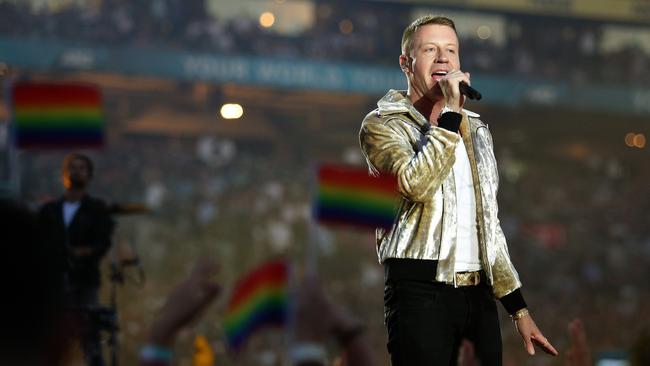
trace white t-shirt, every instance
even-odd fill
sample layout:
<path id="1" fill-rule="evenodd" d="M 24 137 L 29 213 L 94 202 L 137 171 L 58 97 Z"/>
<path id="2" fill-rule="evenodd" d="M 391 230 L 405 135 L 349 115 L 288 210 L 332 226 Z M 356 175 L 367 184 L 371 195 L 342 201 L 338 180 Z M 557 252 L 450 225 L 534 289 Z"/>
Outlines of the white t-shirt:
<path id="1" fill-rule="evenodd" d="M 68 228 L 77 211 L 80 206 L 80 201 L 74 202 L 69 202 L 65 201 L 63 204 L 63 213 L 64 223 L 67 229 L 67 226 Z"/>
<path id="2" fill-rule="evenodd" d="M 476 271 L 481 269 L 481 265 L 479 257 L 479 249 L 476 210 L 476 203 L 471 168 L 466 147 L 461 138 L 455 150 L 456 161 L 453 167 L 456 189 L 457 213 L 457 239 L 455 251 L 455 272 Z"/>

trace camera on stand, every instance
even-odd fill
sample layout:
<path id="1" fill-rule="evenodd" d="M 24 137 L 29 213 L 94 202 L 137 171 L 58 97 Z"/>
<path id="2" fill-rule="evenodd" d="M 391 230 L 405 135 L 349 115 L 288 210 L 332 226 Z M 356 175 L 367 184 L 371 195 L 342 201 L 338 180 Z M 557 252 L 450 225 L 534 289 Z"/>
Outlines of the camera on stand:
<path id="1" fill-rule="evenodd" d="M 145 280 L 145 275 L 140 263 L 138 255 L 133 244 L 129 240 L 128 254 L 118 253 L 120 246 L 113 238 L 113 244 L 111 248 L 110 265 L 110 297 L 108 305 L 95 304 L 82 306 L 72 310 L 80 317 L 82 332 L 100 337 L 103 332 L 108 333 L 108 339 L 104 342 L 95 342 L 96 346 L 89 347 L 90 358 L 95 357 L 103 358 L 103 348 L 102 343 L 106 343 L 109 354 L 109 366 L 117 366 L 119 350 L 118 334 L 120 330 L 119 323 L 117 295 L 117 290 L 119 286 L 125 283 L 125 268 L 133 267 L 136 271 L 136 277 L 129 276 L 129 281 L 141 286 Z M 109 206 L 109 211 L 112 216 L 138 214 L 148 212 L 148 208 L 141 204 L 114 204 Z M 85 359 L 89 360 L 88 353 Z M 88 361 L 91 365 L 93 361 Z"/>

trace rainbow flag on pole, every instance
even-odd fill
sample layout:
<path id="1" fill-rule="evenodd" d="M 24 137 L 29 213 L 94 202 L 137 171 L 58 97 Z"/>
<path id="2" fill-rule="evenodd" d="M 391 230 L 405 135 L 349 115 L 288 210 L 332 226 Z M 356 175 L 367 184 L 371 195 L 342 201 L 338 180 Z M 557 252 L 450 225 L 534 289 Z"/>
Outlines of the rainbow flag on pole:
<path id="1" fill-rule="evenodd" d="M 224 321 L 224 326 L 227 340 L 231 350 L 238 351 L 255 331 L 266 326 L 282 326 L 287 324 L 289 316 L 289 265 L 285 260 L 267 262 L 258 267 L 239 280 L 232 294 L 228 304 Z"/>
<path id="2" fill-rule="evenodd" d="M 367 169 L 347 166 L 323 165 L 318 168 L 318 190 L 314 205 L 314 210 L 316 218 L 320 223 L 340 225 L 346 225 L 376 228 L 390 228 L 394 221 L 399 201 L 399 195 L 397 191 L 397 183 L 395 177 L 384 175 L 377 177 L 369 175 Z"/>
<path id="3" fill-rule="evenodd" d="M 13 105 L 13 118 L 16 144 L 20 148 L 95 148 L 103 146 L 104 136 L 104 120 L 101 94 L 97 87 L 85 84 L 17 82 L 13 86 L 11 92 L 11 98 Z"/>

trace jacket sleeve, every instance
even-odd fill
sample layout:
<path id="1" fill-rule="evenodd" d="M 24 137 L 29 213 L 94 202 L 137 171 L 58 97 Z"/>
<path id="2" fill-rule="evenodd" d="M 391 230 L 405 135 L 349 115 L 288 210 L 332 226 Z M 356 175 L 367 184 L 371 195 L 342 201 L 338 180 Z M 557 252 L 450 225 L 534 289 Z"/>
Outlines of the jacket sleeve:
<path id="1" fill-rule="evenodd" d="M 497 251 L 495 261 L 492 267 L 493 277 L 493 292 L 496 297 L 500 299 L 506 309 L 510 312 L 511 308 L 516 308 L 513 312 L 527 306 L 526 305 L 519 289 L 522 286 L 517 272 L 511 261 L 508 250 L 505 237 L 500 224 L 497 224 L 496 241 L 496 249 Z M 512 303 L 511 307 L 508 303 Z"/>
<path id="2" fill-rule="evenodd" d="M 93 233 L 93 258 L 98 261 L 103 257 L 110 248 L 112 243 L 112 236 L 115 226 L 115 222 L 110 215 L 108 211 L 108 208 L 103 201 L 97 200 L 95 207 L 95 213 Z"/>
<path id="3" fill-rule="evenodd" d="M 400 117 L 394 116 L 384 120 L 375 114 L 370 114 L 363 122 L 360 132 L 360 144 L 369 166 L 374 174 L 393 174 L 397 179 L 399 192 L 410 201 L 422 202 L 431 197 L 433 192 L 439 188 L 442 182 L 449 173 L 455 161 L 455 155 L 454 151 L 460 137 L 455 133 L 433 126 L 423 135 L 407 122 Z"/>
<path id="4" fill-rule="evenodd" d="M 83 214 L 83 221 L 78 223 L 80 232 L 77 242 L 79 246 L 92 248 L 92 252 L 88 255 L 79 257 L 74 259 L 77 265 L 88 266 L 95 266 L 111 247 L 112 241 L 112 235 L 115 223 L 108 211 L 106 204 L 101 200 L 93 198 L 89 198 L 83 212 L 79 212 L 78 215 Z"/>
<path id="5" fill-rule="evenodd" d="M 37 216 L 39 232 L 39 241 L 43 248 L 42 253 L 48 257 L 56 268 L 59 273 L 63 273 L 63 271 L 67 269 L 68 264 L 67 259 L 67 252 L 64 243 L 64 238 L 60 235 L 63 229 L 59 229 L 57 222 L 56 208 L 54 204 L 50 202 L 43 205 L 38 212 Z"/>
<path id="6" fill-rule="evenodd" d="M 493 152 L 493 146 L 492 137 L 487 127 L 478 129 L 476 135 L 480 137 L 484 144 L 480 150 L 483 154 L 482 159 L 490 165 L 493 171 L 486 175 L 486 179 L 482 182 L 483 193 L 487 193 L 488 200 L 482 202 L 483 210 L 488 210 L 485 214 L 489 213 L 492 224 L 485 228 L 488 233 L 492 233 L 493 246 L 487 250 L 494 251 L 490 256 L 495 259 L 490 260 L 493 283 L 492 284 L 492 289 L 494 296 L 500 300 L 508 312 L 511 314 L 522 308 L 526 307 L 526 304 L 521 293 L 521 283 L 517 272 L 511 260 L 508 250 L 507 242 L 498 217 L 498 206 L 496 198 L 499 184 L 499 176 L 496 159 Z M 475 156 L 479 157 L 481 154 L 475 150 Z M 481 126 L 485 126 L 481 121 Z"/>

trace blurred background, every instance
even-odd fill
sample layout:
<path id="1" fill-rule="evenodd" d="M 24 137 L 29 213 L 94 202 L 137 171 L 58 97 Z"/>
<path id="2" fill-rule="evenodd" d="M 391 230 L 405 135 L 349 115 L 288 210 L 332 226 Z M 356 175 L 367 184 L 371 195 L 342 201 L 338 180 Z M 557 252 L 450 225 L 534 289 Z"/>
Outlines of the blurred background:
<path id="1" fill-rule="evenodd" d="M 134 265 L 124 269 L 125 280 L 118 290 L 121 365 L 135 365 L 147 327 L 174 282 L 180 281 L 198 256 L 213 256 L 221 265 L 220 280 L 228 287 L 244 271 L 269 258 L 288 256 L 302 266 L 310 240 L 309 230 L 315 166 L 323 162 L 366 166 L 358 145 L 359 122 L 389 88 L 404 89 L 407 83 L 398 66 L 402 30 L 414 19 L 429 12 L 447 15 L 456 21 L 461 44 L 461 63 L 485 98 L 465 105 L 491 126 L 500 173 L 500 216 L 512 257 L 524 284 L 523 291 L 538 324 L 561 352 L 567 347 L 567 323 L 574 317 L 583 318 L 594 358 L 629 349 L 641 329 L 650 325 L 650 150 L 646 145 L 650 123 L 650 3 L 646 0 L 466 0 L 462 1 L 189 0 L 0 0 L 0 74 L 4 85 L 0 112 L 0 182 L 3 196 L 19 199 L 35 210 L 44 202 L 61 195 L 60 168 L 66 149 L 20 149 L 12 144 L 9 88 L 13 81 L 78 82 L 96 84 L 103 95 L 104 147 L 85 151 L 97 163 L 91 193 L 113 203 L 144 203 L 151 209 L 148 214 L 118 215 L 113 250 L 106 260 L 102 299 L 109 301 L 109 261 L 138 258 L 147 280 L 140 281 Z M 372 231 L 322 227 L 318 235 L 319 251 L 318 268 L 329 292 L 365 320 L 383 365 L 388 364 L 383 316 L 383 269 L 377 262 Z M 235 365 L 224 349 L 220 324 L 224 301 L 218 302 L 201 321 L 182 334 L 176 349 L 179 365 L 190 365 L 195 335 L 204 335 L 216 352 L 216 365 Z M 526 357 L 521 342 L 506 314 L 501 315 L 506 365 L 561 365 L 562 358 Z M 255 336 L 238 365 L 279 365 L 279 343 L 273 330 Z"/>

